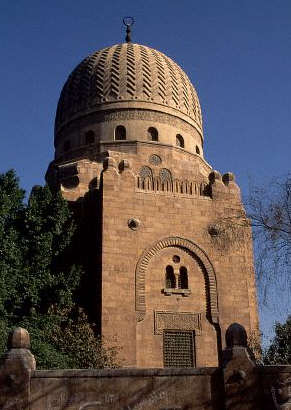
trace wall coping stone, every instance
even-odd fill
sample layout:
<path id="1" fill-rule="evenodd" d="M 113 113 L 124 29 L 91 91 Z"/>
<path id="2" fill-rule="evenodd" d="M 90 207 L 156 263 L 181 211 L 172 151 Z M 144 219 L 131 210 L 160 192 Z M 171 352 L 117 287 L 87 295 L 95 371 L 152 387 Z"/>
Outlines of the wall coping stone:
<path id="1" fill-rule="evenodd" d="M 274 373 L 278 374 L 279 373 L 290 373 L 291 375 L 291 365 L 267 365 L 265 366 L 259 366 L 257 367 L 257 371 L 260 373 L 270 373 L 270 374 Z"/>
<path id="2" fill-rule="evenodd" d="M 117 377 L 151 377 L 156 376 L 160 377 L 179 376 L 210 376 L 221 370 L 216 367 L 206 367 L 204 368 L 171 368 L 167 369 L 163 368 L 149 368 L 141 369 L 133 368 L 111 369 L 77 369 L 55 370 L 36 370 L 31 372 L 31 378 L 83 378 L 95 378 L 99 377 L 102 378 L 111 377 L 109 378 Z"/>

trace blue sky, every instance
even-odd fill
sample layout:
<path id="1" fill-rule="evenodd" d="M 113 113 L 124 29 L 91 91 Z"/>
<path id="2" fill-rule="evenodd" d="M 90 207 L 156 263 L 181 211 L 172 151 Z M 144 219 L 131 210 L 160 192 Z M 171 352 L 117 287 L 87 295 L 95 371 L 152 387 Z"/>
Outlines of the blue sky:
<path id="1" fill-rule="evenodd" d="M 283 175 L 290 171 L 291 85 L 291 0 L 190 0 L 102 1 L 51 0 L 47 2 L 32 0 L 19 0 L 14 2 L 2 1 L 0 5 L 0 46 L 1 54 L 0 75 L 1 89 L 0 98 L 1 112 L 0 116 L 2 132 L 0 156 L 0 173 L 15 167 L 24 188 L 29 191 L 34 184 L 43 184 L 46 169 L 53 156 L 53 127 L 56 107 L 61 88 L 72 69 L 87 55 L 98 49 L 124 41 L 124 30 L 121 18 L 126 15 L 134 16 L 136 21 L 133 30 L 133 41 L 156 48 L 175 60 L 187 73 L 198 91 L 204 120 L 205 156 L 208 162 L 221 172 L 234 171 L 244 195 L 248 193 L 249 180 L 260 184 L 270 177 Z M 263 308 L 263 324 L 268 328 L 276 316 Z"/>

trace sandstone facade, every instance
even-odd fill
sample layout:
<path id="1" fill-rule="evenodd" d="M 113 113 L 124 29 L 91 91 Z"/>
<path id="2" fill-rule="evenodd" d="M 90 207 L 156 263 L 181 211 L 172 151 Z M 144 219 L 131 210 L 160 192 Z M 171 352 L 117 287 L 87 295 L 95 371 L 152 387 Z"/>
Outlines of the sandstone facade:
<path id="1" fill-rule="evenodd" d="M 120 359 L 123 367 L 202 367 L 217 366 L 221 358 L 226 329 L 234 322 L 242 324 L 249 335 L 258 330 L 258 322 L 251 234 L 240 197 L 240 191 L 231 172 L 222 176 L 204 160 L 201 110 L 196 92 L 185 73 L 168 57 L 147 47 L 129 43 L 102 50 L 85 59 L 71 75 L 65 85 L 59 102 L 55 138 L 56 155 L 47 172 L 48 183 L 62 190 L 65 199 L 80 204 L 90 201 L 92 223 L 82 248 L 91 250 L 91 269 L 98 295 L 95 306 L 101 333 L 109 343 L 116 343 L 121 348 Z M 80 218 L 88 218 L 83 206 Z"/>

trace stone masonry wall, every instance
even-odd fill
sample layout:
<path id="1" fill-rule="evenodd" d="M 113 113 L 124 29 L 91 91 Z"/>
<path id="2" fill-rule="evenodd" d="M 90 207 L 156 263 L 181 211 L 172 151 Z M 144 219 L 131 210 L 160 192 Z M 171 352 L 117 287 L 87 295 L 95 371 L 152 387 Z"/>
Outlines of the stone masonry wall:
<path id="1" fill-rule="evenodd" d="M 238 188 L 231 173 L 222 176 L 208 165 L 202 157 L 180 148 L 154 142 L 128 141 L 121 143 L 114 141 L 107 146 L 110 150 L 89 159 L 81 158 L 57 165 L 54 172 L 65 199 L 81 203 L 90 193 L 94 193 L 100 212 L 95 215 L 102 230 L 94 236 L 103 242 L 91 259 L 96 260 L 95 275 L 101 277 L 100 286 L 101 303 L 96 301 L 97 316 L 101 318 L 101 332 L 110 344 L 116 343 L 121 349 L 120 360 L 124 367 L 163 367 L 163 334 L 155 330 L 158 315 L 167 314 L 167 324 L 171 329 L 193 331 L 195 339 L 196 366 L 217 366 L 224 343 L 224 335 L 228 326 L 235 321 L 243 324 L 249 334 L 258 333 L 258 323 L 251 234 L 245 215 Z M 188 275 L 189 292 L 165 292 L 165 272 L 168 265 L 176 269 L 175 275 L 181 267 L 186 267 Z M 82 240 L 84 248 L 93 247 L 94 232 Z M 175 265 L 172 259 L 177 255 L 181 262 Z M 92 266 L 92 279 L 94 275 L 94 266 Z"/>
<path id="2" fill-rule="evenodd" d="M 102 334 L 111 341 L 116 339 L 122 348 L 121 357 L 124 366 L 151 367 L 163 367 L 163 350 L 162 335 L 155 332 L 155 312 L 199 314 L 201 319 L 199 326 L 190 330 L 195 331 L 196 359 L 196 366 L 217 366 L 219 357 L 219 343 L 216 322 L 220 325 L 222 340 L 228 326 L 235 321 L 242 323 L 249 333 L 257 330 L 257 313 L 251 243 L 247 226 L 236 238 L 222 236 L 222 242 L 211 237 L 209 229 L 223 219 L 230 219 L 244 212 L 242 206 L 237 186 L 232 179 L 223 182 L 217 173 L 211 185 L 212 195 L 191 195 L 172 192 L 161 192 L 145 187 L 141 190 L 137 182 L 138 168 L 143 166 L 151 151 L 144 150 L 138 154 L 138 165 L 128 152 L 127 158 L 111 151 L 102 176 L 103 223 L 102 246 Z M 164 295 L 166 265 L 173 264 L 172 257 L 177 254 L 181 260 L 181 264 L 186 266 L 189 273 L 189 295 L 181 294 Z M 193 161 L 192 168 L 196 180 L 207 180 L 202 174 L 206 171 Z M 150 256 L 143 264 L 144 277 L 138 278 L 138 263 L 147 249 Z M 169 170 L 183 179 L 189 170 L 178 167 Z M 163 158 L 163 164 L 167 168 L 167 160 L 157 148 L 155 154 Z M 143 299 L 144 312 L 140 312 L 138 299 Z M 128 223 L 133 220 L 138 225 L 132 228 Z M 140 286 L 144 287 L 140 295 L 136 294 Z M 186 329 L 181 315 L 181 329 Z M 160 241 L 159 249 L 155 249 L 155 244 Z M 177 239 L 170 245 L 171 238 Z M 169 158 L 169 163 L 173 163 L 173 158 Z"/>
<path id="3" fill-rule="evenodd" d="M 2 357 L 0 363 L 0 410 L 135 410 L 139 409 L 150 410 L 279 410 L 291 410 L 291 366 L 276 366 L 256 367 L 247 345 L 247 336 L 244 328 L 238 324 L 231 324 L 226 333 L 226 347 L 223 352 L 222 366 L 218 368 L 176 369 L 113 369 L 69 370 L 35 370 L 35 360 L 29 349 L 30 343 L 26 329 L 17 328 L 10 334 L 9 349 Z"/>

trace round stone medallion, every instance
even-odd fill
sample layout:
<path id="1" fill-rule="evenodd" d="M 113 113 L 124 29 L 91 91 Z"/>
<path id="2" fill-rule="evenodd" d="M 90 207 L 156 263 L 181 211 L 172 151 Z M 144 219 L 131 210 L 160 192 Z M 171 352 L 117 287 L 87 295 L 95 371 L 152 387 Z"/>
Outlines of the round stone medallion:
<path id="1" fill-rule="evenodd" d="M 128 227 L 132 230 L 137 230 L 139 228 L 140 222 L 138 219 L 134 218 L 130 218 L 128 221 Z"/>
<path id="2" fill-rule="evenodd" d="M 149 158 L 149 163 L 153 165 L 157 165 L 156 166 L 161 164 L 162 162 L 162 160 L 160 156 L 156 154 L 152 154 Z"/>

